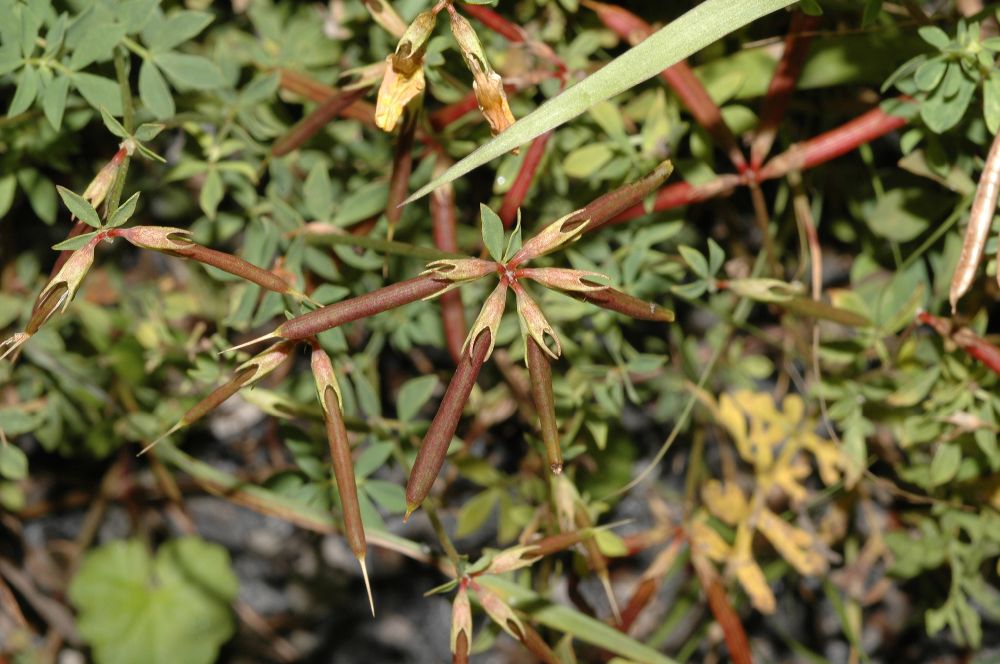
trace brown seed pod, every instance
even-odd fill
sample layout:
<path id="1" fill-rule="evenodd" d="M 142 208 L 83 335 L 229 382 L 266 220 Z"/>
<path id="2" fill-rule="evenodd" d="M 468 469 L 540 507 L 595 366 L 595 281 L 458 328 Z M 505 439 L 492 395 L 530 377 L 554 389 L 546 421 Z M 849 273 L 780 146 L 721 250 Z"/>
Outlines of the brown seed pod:
<path id="1" fill-rule="evenodd" d="M 464 353 L 448 386 L 438 410 L 425 435 L 410 474 L 406 489 L 407 510 L 404 521 L 417 509 L 430 492 L 444 462 L 448 448 L 480 371 L 492 346 L 492 334 L 485 328 L 472 345 L 471 351 Z"/>
<path id="2" fill-rule="evenodd" d="M 950 287 L 949 298 L 953 315 L 956 309 L 958 301 L 969 289 L 975 279 L 995 212 L 1000 194 L 1000 133 L 994 139 L 981 174 L 971 211 L 961 254 Z M 1000 280 L 1000 270 L 998 270 L 998 280 Z"/>

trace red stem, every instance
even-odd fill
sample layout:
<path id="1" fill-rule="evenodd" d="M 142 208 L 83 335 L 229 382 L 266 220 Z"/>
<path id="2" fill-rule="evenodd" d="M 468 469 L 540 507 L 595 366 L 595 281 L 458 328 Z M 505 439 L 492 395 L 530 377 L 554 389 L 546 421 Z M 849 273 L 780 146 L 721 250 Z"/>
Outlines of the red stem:
<path id="1" fill-rule="evenodd" d="M 662 211 L 700 202 L 730 193 L 740 182 L 739 176 L 728 174 L 719 177 L 707 183 L 695 186 L 685 182 L 675 183 L 663 188 L 657 193 L 653 207 L 653 211 Z M 646 215 L 647 211 L 642 204 L 636 204 L 618 215 L 611 220 L 610 224 L 620 224 Z"/>
<path id="2" fill-rule="evenodd" d="M 473 17 L 484 25 L 513 43 L 525 43 L 539 56 L 554 64 L 561 74 L 566 71 L 566 65 L 547 44 L 531 39 L 528 33 L 520 26 L 511 22 L 504 17 L 488 7 L 481 5 L 464 4 L 462 8 L 463 12 Z"/>
<path id="3" fill-rule="evenodd" d="M 366 88 L 347 91 L 336 91 L 328 97 L 308 115 L 301 120 L 284 136 L 278 139 L 272 147 L 272 156 L 282 156 L 288 154 L 302 145 L 336 117 L 343 114 L 346 109 L 359 100 L 368 92 Z"/>
<path id="4" fill-rule="evenodd" d="M 818 17 L 807 15 L 801 12 L 797 12 L 793 15 L 789 31 L 784 44 L 784 50 L 774 72 L 766 95 L 762 104 L 757 134 L 751 147 L 751 169 L 757 171 L 772 148 L 778 129 L 802 70 L 812 37 L 811 33 L 819 24 Z"/>
<path id="5" fill-rule="evenodd" d="M 432 217 L 434 242 L 438 249 L 451 253 L 458 253 L 456 212 L 454 188 L 449 184 L 436 189 L 430 196 L 430 204 Z M 442 323 L 447 346 L 449 353 L 456 365 L 461 362 L 462 350 L 467 332 L 467 325 L 460 290 L 456 289 L 442 294 L 440 300 Z M 447 165 L 442 161 L 447 158 L 441 153 L 437 167 L 442 169 Z"/>
<path id="6" fill-rule="evenodd" d="M 734 664 L 753 664 L 752 656 L 747 635 L 740 619 L 730 603 L 725 590 L 718 576 L 701 565 L 696 564 L 695 568 L 713 614 L 723 633 L 727 648 Z"/>
<path id="7" fill-rule="evenodd" d="M 308 76 L 288 69 L 279 69 L 280 79 L 280 86 L 284 89 L 316 102 L 324 102 L 332 96 L 344 92 L 336 88 L 322 83 Z M 374 114 L 374 106 L 362 100 L 357 100 L 342 110 L 341 114 L 343 118 L 359 120 L 369 126 L 375 127 Z"/>
<path id="8" fill-rule="evenodd" d="M 551 131 L 538 136 L 531 144 L 525 155 L 521 168 L 512 185 L 505 195 L 500 210 L 499 215 L 504 224 L 505 228 L 510 228 L 516 219 L 517 211 L 524 201 L 536 175 L 546 149 L 547 144 L 552 134 Z"/>
<path id="9" fill-rule="evenodd" d="M 759 179 L 764 180 L 782 177 L 791 170 L 805 170 L 827 162 L 906 125 L 908 121 L 902 117 L 887 114 L 879 108 L 875 108 L 843 125 L 803 142 L 794 145 L 765 164 L 760 171 Z"/>
<path id="10" fill-rule="evenodd" d="M 1000 375 L 1000 349 L 985 340 L 974 333 L 968 328 L 964 327 L 954 330 L 950 320 L 932 315 L 926 312 L 920 312 L 917 317 L 920 322 L 931 327 L 942 336 L 951 339 L 968 354 L 994 372 Z"/>

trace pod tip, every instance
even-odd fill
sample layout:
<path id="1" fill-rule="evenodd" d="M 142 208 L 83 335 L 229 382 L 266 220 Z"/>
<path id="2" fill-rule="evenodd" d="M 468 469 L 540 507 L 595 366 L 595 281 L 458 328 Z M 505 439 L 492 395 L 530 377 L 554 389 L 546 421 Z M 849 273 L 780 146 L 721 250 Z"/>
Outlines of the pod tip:
<path id="1" fill-rule="evenodd" d="M 365 586 L 369 601 L 371 612 L 374 619 L 375 616 L 375 612 L 371 587 L 364 556 L 357 558 L 360 565 Z"/>

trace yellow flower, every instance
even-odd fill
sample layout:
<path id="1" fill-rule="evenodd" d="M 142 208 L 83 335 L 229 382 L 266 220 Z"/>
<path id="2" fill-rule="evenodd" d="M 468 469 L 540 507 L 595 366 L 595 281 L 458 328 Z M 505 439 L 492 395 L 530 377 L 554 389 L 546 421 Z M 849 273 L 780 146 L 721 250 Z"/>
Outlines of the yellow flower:
<path id="1" fill-rule="evenodd" d="M 398 70 L 394 64 L 395 56 L 390 54 L 387 58 L 386 72 L 378 93 L 375 115 L 375 122 L 378 127 L 387 132 L 393 131 L 400 119 L 406 106 L 415 98 L 424 92 L 425 86 L 424 72 L 422 67 L 417 67 L 408 73 Z"/>

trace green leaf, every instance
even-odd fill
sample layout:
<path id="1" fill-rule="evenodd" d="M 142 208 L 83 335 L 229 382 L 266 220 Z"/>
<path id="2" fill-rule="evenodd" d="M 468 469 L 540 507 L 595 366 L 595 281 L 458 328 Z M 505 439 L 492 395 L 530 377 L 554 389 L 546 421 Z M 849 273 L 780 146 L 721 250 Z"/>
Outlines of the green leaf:
<path id="1" fill-rule="evenodd" d="M 943 57 L 938 57 L 928 60 L 918 67 L 914 75 L 914 81 L 919 89 L 925 91 L 929 91 L 935 88 L 941 83 L 947 69 L 947 64 Z"/>
<path id="2" fill-rule="evenodd" d="M 75 72 L 71 78 L 74 86 L 91 106 L 96 109 L 105 108 L 107 112 L 115 116 L 122 116 L 122 111 L 120 89 L 116 82 L 107 78 L 83 72 Z"/>
<path id="3" fill-rule="evenodd" d="M 553 602 L 533 591 L 504 578 L 488 575 L 477 577 L 477 582 L 490 589 L 515 608 L 527 613 L 533 621 L 560 633 L 568 634 L 579 640 L 625 658 L 630 661 L 646 664 L 675 664 L 674 660 L 614 628 L 580 612 L 570 606 Z"/>
<path id="4" fill-rule="evenodd" d="M 236 596 L 238 584 L 225 549 L 195 537 L 185 537 L 162 544 L 153 559 L 139 540 L 115 541 L 88 552 L 69 588 L 69 598 L 78 611 L 78 627 L 81 635 L 92 647 L 96 664 L 127 662 L 207 664 L 216 660 L 219 648 L 234 634 L 235 624 L 229 604 Z"/>
<path id="5" fill-rule="evenodd" d="M 399 392 L 397 410 L 399 419 L 406 422 L 413 420 L 419 411 L 431 397 L 439 382 L 437 376 L 432 374 L 412 379 L 403 384 Z"/>
<path id="6" fill-rule="evenodd" d="M 112 134 L 121 138 L 127 138 L 129 135 L 123 126 L 103 107 L 100 110 L 103 121 L 106 127 Z"/>
<path id="7" fill-rule="evenodd" d="M 944 50 L 949 46 L 951 39 L 944 30 L 936 26 L 923 26 L 917 32 L 924 41 L 940 50 Z"/>
<path id="8" fill-rule="evenodd" d="M 365 478 L 373 472 L 384 465 L 387 459 L 391 456 L 393 449 L 393 444 L 388 442 L 378 442 L 370 445 L 359 455 L 354 464 L 355 474 L 360 478 Z"/>
<path id="9" fill-rule="evenodd" d="M 88 233 L 75 236 L 75 237 L 64 240 L 50 247 L 54 250 L 65 251 L 79 249 L 88 243 L 93 237 L 97 235 L 98 231 L 93 231 Z"/>
<path id="10" fill-rule="evenodd" d="M 316 219 L 321 220 L 329 219 L 333 209 L 332 186 L 328 169 L 325 163 L 318 161 L 310 171 L 303 186 L 304 200 L 306 211 Z"/>
<path id="11" fill-rule="evenodd" d="M 116 228 L 126 223 L 133 215 L 135 211 L 140 192 L 136 192 L 127 200 L 116 209 L 108 218 L 107 225 L 110 228 Z"/>
<path id="12" fill-rule="evenodd" d="M 48 86 L 42 98 L 42 107 L 46 118 L 54 129 L 58 130 L 61 126 L 63 116 L 66 104 L 70 81 L 68 77 L 62 76 L 58 76 Z"/>
<path id="13" fill-rule="evenodd" d="M 165 51 L 185 42 L 197 35 L 212 22 L 213 16 L 207 12 L 183 10 L 172 14 L 163 21 L 154 34 L 147 39 L 147 46 L 154 51 Z"/>
<path id="14" fill-rule="evenodd" d="M 11 174 L 0 176 L 0 218 L 4 217 L 9 210 L 13 202 L 14 196 L 16 192 L 17 182 L 15 175 Z"/>
<path id="15" fill-rule="evenodd" d="M 995 135 L 1000 131 L 1000 77 L 994 74 L 985 81 L 983 89 L 983 114 L 989 131 Z"/>
<path id="16" fill-rule="evenodd" d="M 26 66 L 21 72 L 13 98 L 8 109 L 7 116 L 13 116 L 22 113 L 28 109 L 36 97 L 39 85 L 39 79 L 37 71 L 32 67 Z"/>
<path id="17" fill-rule="evenodd" d="M 484 244 L 492 258 L 497 261 L 501 261 L 503 257 L 504 243 L 504 231 L 502 222 L 497 214 L 481 203 L 480 207 L 482 227 L 481 231 Z"/>
<path id="18" fill-rule="evenodd" d="M 143 60 L 139 74 L 139 90 L 140 98 L 145 106 L 159 119 L 166 119 L 174 115 L 175 109 L 174 102 L 166 82 L 156 65 L 148 60 Z"/>
<path id="19" fill-rule="evenodd" d="M 20 448 L 8 443 L 4 443 L 0 445 L 0 476 L 4 477 L 11 480 L 21 480 L 27 477 L 28 467 L 28 461 L 26 456 Z"/>
<path id="20" fill-rule="evenodd" d="M 681 245 L 677 248 L 681 256 L 689 266 L 694 274 L 707 280 L 710 275 L 708 262 L 702 254 L 694 248 L 685 245 Z"/>
<path id="21" fill-rule="evenodd" d="M 505 263 L 511 259 L 522 246 L 521 212 L 518 208 L 515 226 L 508 239 L 504 252 L 502 261 Z"/>
<path id="22" fill-rule="evenodd" d="M 217 66 L 210 60 L 204 57 L 173 52 L 155 54 L 154 60 L 177 86 L 198 89 L 210 89 L 222 86 L 225 82 Z"/>
<path id="23" fill-rule="evenodd" d="M 79 195 L 61 186 L 57 186 L 57 190 L 64 203 L 74 216 L 81 221 L 94 228 L 100 228 L 101 224 L 99 215 L 89 202 Z"/>
<path id="24" fill-rule="evenodd" d="M 152 140 L 162 132 L 165 128 L 165 124 L 153 123 L 144 123 L 137 128 L 134 135 L 136 139 L 143 142 L 147 142 Z"/>
<path id="25" fill-rule="evenodd" d="M 951 480 L 957 472 L 961 463 L 961 449 L 956 445 L 942 444 L 938 446 L 932 459 L 930 469 L 930 482 L 931 486 L 939 486 Z"/>
<path id="26" fill-rule="evenodd" d="M 208 172 L 199 195 L 199 204 L 201 208 L 210 219 L 214 219 L 219 204 L 224 196 L 224 185 L 218 171 L 213 169 Z"/>
<path id="27" fill-rule="evenodd" d="M 796 0 L 706 0 L 579 83 L 558 95 L 458 162 L 407 199 L 409 203 L 452 181 L 578 116 L 600 101 L 606 100 L 645 81 L 715 41 L 765 15 L 792 4 Z"/>
<path id="28" fill-rule="evenodd" d="M 613 149 L 607 143 L 593 143 L 578 148 L 569 153 L 563 161 L 563 168 L 567 175 L 582 180 L 591 176 L 610 161 L 614 155 Z"/>
<path id="29" fill-rule="evenodd" d="M 489 518 L 493 512 L 499 499 L 499 493 L 493 489 L 487 489 L 465 502 L 458 514 L 455 535 L 459 537 L 464 537 L 477 531 Z"/>

